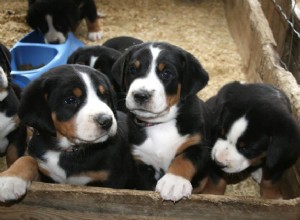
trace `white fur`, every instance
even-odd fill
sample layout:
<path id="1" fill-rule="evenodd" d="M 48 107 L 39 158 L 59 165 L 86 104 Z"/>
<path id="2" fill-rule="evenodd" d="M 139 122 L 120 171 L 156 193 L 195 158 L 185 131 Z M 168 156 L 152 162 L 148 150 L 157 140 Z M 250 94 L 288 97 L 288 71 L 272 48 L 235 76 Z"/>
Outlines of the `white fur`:
<path id="1" fill-rule="evenodd" d="M 10 176 L 2 176 L 4 177 L 0 177 L 0 201 L 4 202 L 7 201 L 12 200 L 16 200 L 23 196 L 26 192 L 29 187 L 30 187 L 31 183 L 30 181 L 26 181 L 18 177 Z"/>
<path id="2" fill-rule="evenodd" d="M 126 105 L 128 109 L 132 112 L 139 118 L 146 121 L 151 122 L 161 122 L 168 121 L 170 118 L 169 114 L 171 114 L 168 108 L 167 99 L 167 95 L 166 95 L 164 86 L 161 81 L 158 77 L 156 71 L 157 63 L 157 59 L 161 51 L 161 49 L 150 46 L 149 49 L 152 55 L 152 59 L 151 63 L 149 67 L 149 71 L 145 77 L 138 78 L 134 80 L 130 86 L 128 93 L 126 97 Z M 145 90 L 152 94 L 151 100 L 146 103 L 141 105 L 135 102 L 134 97 L 135 93 L 142 90 Z"/>
<path id="3" fill-rule="evenodd" d="M 90 61 L 89 67 L 90 65 L 90 67 L 94 67 L 96 62 L 99 57 L 91 56 Z"/>
<path id="4" fill-rule="evenodd" d="M 17 125 L 13 117 L 7 117 L 5 114 L 1 113 L 0 114 L 0 152 L 3 153 L 4 153 L 9 143 L 7 138 L 6 137 L 9 133 L 15 129 Z"/>
<path id="5" fill-rule="evenodd" d="M 160 173 L 161 169 L 165 172 L 167 171 L 169 166 L 171 162 L 174 158 L 177 150 L 181 145 L 183 143 L 188 139 L 188 135 L 182 136 L 178 133 L 176 126 L 176 120 L 174 119 L 168 122 L 145 128 L 148 138 L 140 145 L 133 145 L 133 154 L 141 159 L 145 164 L 153 166 L 157 172 L 157 174 Z"/>
<path id="6" fill-rule="evenodd" d="M 94 87 L 89 76 L 85 73 L 80 73 L 86 88 L 87 97 L 86 98 L 85 105 L 81 107 L 81 108 L 77 114 L 76 121 L 76 134 L 77 140 L 75 140 L 76 143 L 87 142 L 97 143 L 106 141 L 110 136 L 115 136 L 117 129 L 117 123 L 113 113 L 110 107 L 98 97 L 95 90 L 99 88 Z M 99 125 L 94 118 L 100 114 L 106 114 L 111 116 L 113 120 L 113 124 L 108 131 L 101 129 Z"/>
<path id="7" fill-rule="evenodd" d="M 49 32 L 45 33 L 45 42 L 48 43 L 53 42 L 58 40 L 58 41 L 60 44 L 65 42 L 66 40 L 66 38 L 63 33 L 56 30 L 53 24 L 53 19 L 51 15 L 46 15 L 45 18 L 48 25 L 48 31 Z"/>
<path id="8" fill-rule="evenodd" d="M 103 36 L 103 32 L 101 31 L 97 32 L 89 32 L 88 35 L 88 39 L 92 41 L 96 41 L 101 39 Z"/>
<path id="9" fill-rule="evenodd" d="M 8 91 L 6 89 L 8 86 L 8 80 L 6 74 L 1 66 L 0 67 L 0 88 L 5 89 L 0 92 L 0 101 L 2 101 L 7 97 L 8 93 Z"/>
<path id="10" fill-rule="evenodd" d="M 226 166 L 226 167 L 222 169 L 226 172 L 230 173 L 234 173 L 239 172 L 245 169 L 250 166 L 250 163 L 248 159 L 238 152 L 236 145 L 239 137 L 246 131 L 248 124 L 248 123 L 247 119 L 243 116 L 234 122 L 231 127 L 227 135 L 225 140 L 220 138 L 217 140 L 213 147 L 212 152 L 212 159 L 220 162 Z"/>
<path id="11" fill-rule="evenodd" d="M 38 162 L 40 167 L 48 171 L 51 178 L 57 182 L 62 183 L 74 184 L 79 185 L 84 185 L 90 182 L 92 179 L 88 177 L 84 176 L 71 176 L 67 177 L 65 172 L 59 165 L 59 159 L 61 152 L 51 151 L 47 151 L 43 156 L 43 160 L 39 160 Z"/>
<path id="12" fill-rule="evenodd" d="M 158 182 L 156 186 L 156 191 L 159 192 L 163 200 L 170 200 L 175 202 L 183 198 L 188 198 L 191 196 L 192 192 L 192 186 L 189 180 L 186 179 L 180 176 L 174 175 L 169 173 L 165 175 L 164 175 Z"/>
<path id="13" fill-rule="evenodd" d="M 262 168 L 260 168 L 251 173 L 252 178 L 258 183 L 261 183 L 263 172 L 262 173 Z"/>

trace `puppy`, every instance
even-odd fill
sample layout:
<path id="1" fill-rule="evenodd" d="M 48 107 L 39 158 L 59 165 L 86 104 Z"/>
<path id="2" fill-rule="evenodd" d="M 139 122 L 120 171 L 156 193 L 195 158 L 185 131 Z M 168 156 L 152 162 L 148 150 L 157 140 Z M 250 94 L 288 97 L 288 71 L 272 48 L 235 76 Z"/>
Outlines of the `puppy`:
<path id="1" fill-rule="evenodd" d="M 102 37 L 102 33 L 100 29 L 100 26 L 97 14 L 97 9 L 94 0 L 28 0 L 28 9 L 26 19 L 27 23 L 32 29 L 41 31 L 44 34 L 45 42 L 48 43 L 60 44 L 65 42 L 67 38 L 68 32 L 74 32 L 79 24 L 80 21 L 84 18 L 86 21 L 88 32 L 88 39 L 92 41 L 96 41 Z"/>
<path id="2" fill-rule="evenodd" d="M 292 166 L 298 158 L 300 150 L 300 133 L 298 124 L 292 114 L 290 104 L 286 95 L 281 91 L 270 85 L 262 84 L 242 84 L 238 82 L 233 82 L 224 86 L 218 93 L 218 94 L 207 101 L 213 113 L 214 123 L 213 134 L 213 145 L 211 155 L 212 158 L 217 165 L 210 185 L 216 189 L 215 194 L 223 194 L 225 190 L 226 184 L 234 174 L 251 173 L 260 185 L 260 193 L 263 198 L 270 198 L 274 199 L 282 197 L 279 186 L 279 181 L 285 170 Z"/>
<path id="3" fill-rule="evenodd" d="M 67 61 L 68 64 L 79 64 L 89 66 L 98 70 L 105 74 L 108 77 L 112 84 L 114 89 L 117 94 L 117 108 L 121 111 L 125 111 L 125 101 L 124 94 L 121 89 L 112 76 L 111 70 L 114 63 L 121 55 L 122 53 L 112 48 L 109 48 L 105 46 L 85 46 L 78 49 L 71 54 Z"/>
<path id="4" fill-rule="evenodd" d="M 141 188 L 151 190 L 156 189 L 164 200 L 171 200 L 175 202 L 185 197 L 189 197 L 192 192 L 200 192 L 205 184 L 209 166 L 209 152 L 207 142 L 210 131 L 209 127 L 210 113 L 203 102 L 196 95 L 207 83 L 209 78 L 207 73 L 202 67 L 196 58 L 186 51 L 168 43 L 160 42 L 149 42 L 130 47 L 114 64 L 112 72 L 123 89 L 127 92 L 126 101 L 126 106 L 129 112 L 129 141 L 133 148 L 132 152 L 137 161 L 140 173 L 142 177 Z"/>
<path id="5" fill-rule="evenodd" d="M 126 51 L 129 47 L 143 43 L 143 41 L 139 39 L 133 37 L 127 36 L 118 36 L 120 37 L 115 37 L 108 40 L 103 43 L 103 47 L 104 46 L 115 49 L 121 52 L 122 53 Z"/>
<path id="6" fill-rule="evenodd" d="M 19 118 L 17 114 L 19 104 L 20 88 L 16 85 L 11 82 L 11 78 L 10 73 L 11 69 L 10 64 L 11 59 L 11 55 L 8 49 L 2 44 L 0 44 L 0 156 L 6 156 L 6 160 L 8 167 L 19 157 L 24 154 L 25 149 L 26 145 L 26 129 L 24 126 L 20 126 L 19 122 Z"/>
<path id="7" fill-rule="evenodd" d="M 132 188 L 134 184 L 134 163 L 128 143 L 127 136 L 126 115 L 116 111 L 113 91 L 110 83 L 105 75 L 89 67 L 78 65 L 64 65 L 50 70 L 29 84 L 25 89 L 22 98 L 19 113 L 22 122 L 29 126 L 33 127 L 35 131 L 29 143 L 28 152 L 30 156 L 25 156 L 16 161 L 8 170 L 1 174 L 0 181 L 0 201 L 14 200 L 24 195 L 31 182 L 39 176 L 41 181 L 110 187 L 115 188 Z"/>

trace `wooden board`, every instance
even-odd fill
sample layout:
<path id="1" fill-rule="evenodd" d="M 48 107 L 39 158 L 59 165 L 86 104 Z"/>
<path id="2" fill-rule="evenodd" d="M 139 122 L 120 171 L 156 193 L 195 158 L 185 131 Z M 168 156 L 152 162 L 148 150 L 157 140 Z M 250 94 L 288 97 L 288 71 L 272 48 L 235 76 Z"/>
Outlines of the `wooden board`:
<path id="1" fill-rule="evenodd" d="M 103 188 L 74 186 L 59 184 L 34 183 L 25 198 L 19 202 L 8 205 L 0 205 L 0 219 L 37 219 L 41 220 L 46 219 L 98 219 L 102 218 L 111 219 L 205 219 L 209 220 L 224 219 L 281 219 L 300 219 L 300 198 L 281 201 L 250 198 L 207 195 L 193 195 L 190 200 L 184 200 L 174 204 L 171 202 L 163 202 L 156 193 L 150 192 L 127 190 L 116 190 Z"/>

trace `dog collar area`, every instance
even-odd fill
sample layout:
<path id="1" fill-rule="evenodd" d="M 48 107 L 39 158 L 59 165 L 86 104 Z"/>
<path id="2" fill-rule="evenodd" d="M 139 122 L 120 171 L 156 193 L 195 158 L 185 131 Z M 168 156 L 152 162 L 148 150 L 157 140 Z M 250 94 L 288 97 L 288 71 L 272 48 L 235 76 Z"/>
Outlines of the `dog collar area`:
<path id="1" fill-rule="evenodd" d="M 133 120 L 135 124 L 141 127 L 150 127 L 155 125 L 160 124 L 160 122 L 154 123 L 148 122 L 141 120 L 136 117 L 133 119 Z"/>

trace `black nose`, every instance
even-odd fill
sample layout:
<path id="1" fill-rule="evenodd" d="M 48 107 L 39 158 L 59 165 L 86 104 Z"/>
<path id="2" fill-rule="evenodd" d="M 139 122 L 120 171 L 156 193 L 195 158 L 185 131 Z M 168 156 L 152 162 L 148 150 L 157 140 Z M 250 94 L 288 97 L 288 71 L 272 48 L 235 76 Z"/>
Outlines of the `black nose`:
<path id="1" fill-rule="evenodd" d="M 134 99 L 136 102 L 141 103 L 147 102 L 151 97 L 151 93 L 145 90 L 141 90 L 133 93 Z"/>
<path id="2" fill-rule="evenodd" d="M 224 168 L 228 166 L 223 163 L 219 161 L 215 160 L 215 162 L 220 168 Z"/>
<path id="3" fill-rule="evenodd" d="M 112 125 L 113 121 L 112 116 L 105 114 L 101 114 L 97 116 L 96 119 L 97 123 L 104 129 L 106 130 L 110 128 Z"/>
<path id="4" fill-rule="evenodd" d="M 49 44 L 60 44 L 59 40 L 57 39 L 58 40 L 50 41 Z"/>

